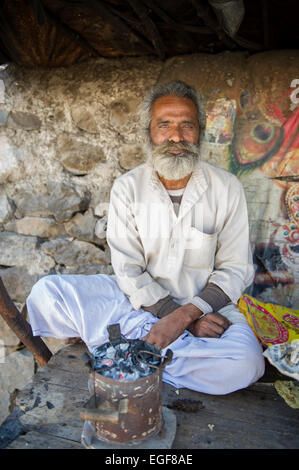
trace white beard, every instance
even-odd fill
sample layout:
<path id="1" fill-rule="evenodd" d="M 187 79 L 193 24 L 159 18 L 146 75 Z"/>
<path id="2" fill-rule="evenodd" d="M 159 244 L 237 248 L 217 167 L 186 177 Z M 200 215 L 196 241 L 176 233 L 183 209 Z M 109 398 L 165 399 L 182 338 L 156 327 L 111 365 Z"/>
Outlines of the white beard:
<path id="1" fill-rule="evenodd" d="M 151 143 L 147 145 L 146 151 L 147 155 L 146 163 L 152 167 L 159 175 L 169 180 L 177 180 L 182 179 L 192 173 L 200 160 L 199 145 L 192 144 L 187 142 L 173 143 L 166 142 L 160 145 L 154 146 Z M 183 150 L 183 153 L 176 155 L 169 153 L 169 150 L 173 148 Z"/>

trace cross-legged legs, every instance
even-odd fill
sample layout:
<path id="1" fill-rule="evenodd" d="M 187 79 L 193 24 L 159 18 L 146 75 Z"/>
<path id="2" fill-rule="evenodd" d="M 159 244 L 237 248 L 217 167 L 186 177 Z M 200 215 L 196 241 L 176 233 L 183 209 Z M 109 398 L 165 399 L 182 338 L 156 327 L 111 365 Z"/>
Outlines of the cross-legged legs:
<path id="1" fill-rule="evenodd" d="M 55 275 L 44 277 L 34 285 L 27 301 L 27 309 L 34 335 L 60 338 L 81 337 L 91 352 L 98 346 L 108 341 L 107 325 L 115 323 L 119 323 L 123 335 L 131 339 L 143 338 L 157 319 L 150 313 L 143 310 L 135 311 L 128 299 L 119 288 L 114 276 L 102 275 Z M 235 323 L 228 328 L 220 338 L 196 338 L 186 331 L 168 347 L 173 351 L 173 359 L 163 373 L 163 380 L 178 388 L 183 387 L 209 394 L 226 394 L 245 387 L 258 380 L 264 374 L 264 360 L 261 347 L 249 326 L 242 323 Z"/>

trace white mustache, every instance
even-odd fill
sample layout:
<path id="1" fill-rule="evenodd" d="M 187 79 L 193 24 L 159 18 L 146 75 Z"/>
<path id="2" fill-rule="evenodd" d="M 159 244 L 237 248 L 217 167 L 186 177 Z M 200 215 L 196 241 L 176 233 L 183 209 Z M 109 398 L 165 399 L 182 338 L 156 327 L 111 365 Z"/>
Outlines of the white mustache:
<path id="1" fill-rule="evenodd" d="M 199 149 L 199 145 L 192 144 L 184 141 L 185 142 L 174 143 L 166 142 L 154 147 L 152 145 L 147 150 L 148 157 L 147 162 L 159 175 L 167 179 L 176 180 L 181 179 L 193 172 L 200 159 Z M 169 152 L 174 149 L 183 151 L 181 154 L 175 155 Z"/>
<path id="2" fill-rule="evenodd" d="M 172 150 L 181 150 L 190 153 L 198 153 L 198 149 L 196 145 L 186 142 L 172 143 L 166 142 L 156 146 L 152 150 L 154 154 L 157 153 L 168 153 Z"/>

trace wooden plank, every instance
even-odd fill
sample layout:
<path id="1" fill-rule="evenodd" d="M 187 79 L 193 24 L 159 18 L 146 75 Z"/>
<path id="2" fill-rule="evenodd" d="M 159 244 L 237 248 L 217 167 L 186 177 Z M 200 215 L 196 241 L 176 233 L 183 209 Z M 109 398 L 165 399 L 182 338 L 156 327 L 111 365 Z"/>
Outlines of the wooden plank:
<path id="1" fill-rule="evenodd" d="M 299 413 L 291 409 L 278 395 L 274 396 L 248 390 L 242 390 L 228 395 L 220 396 L 208 395 L 184 389 L 179 391 L 178 396 L 173 388 L 165 384 L 163 388 L 163 403 L 168 405 L 179 399 L 199 400 L 203 403 L 204 407 L 196 413 L 188 413 L 181 411 L 176 411 L 178 429 L 174 443 L 172 448 L 232 448 L 236 449 L 243 448 L 299 448 Z"/>
<path id="2" fill-rule="evenodd" d="M 244 389 L 228 395 L 221 395 L 217 396 L 204 394 L 185 389 L 179 391 L 178 395 L 165 384 L 163 388 L 163 404 L 170 405 L 175 399 L 182 399 L 199 400 L 204 404 L 204 409 L 199 411 L 200 415 L 202 412 L 209 413 L 210 417 L 217 416 L 222 416 L 229 420 L 236 420 L 250 424 L 256 424 L 258 421 L 263 423 L 263 429 L 281 429 L 283 425 L 286 430 L 292 429 L 299 426 L 299 410 L 295 410 L 289 407 L 279 395 L 267 395 L 263 392 L 254 392 Z"/>
<path id="3" fill-rule="evenodd" d="M 88 389 L 84 391 L 59 385 L 48 384 L 46 390 L 43 383 L 35 383 L 31 392 L 29 389 L 25 395 L 24 391 L 17 400 L 17 406 L 25 413 L 18 418 L 25 431 L 32 430 L 62 438 L 70 438 L 80 443 L 82 429 L 84 424 L 80 417 L 80 410 L 89 397 Z"/>
<path id="4" fill-rule="evenodd" d="M 63 386 L 84 391 L 88 389 L 88 383 L 89 375 L 88 370 L 84 368 L 82 371 L 70 370 L 68 371 L 63 369 L 57 368 L 49 368 L 47 367 L 37 373 L 34 379 L 34 383 L 41 383 L 45 385 L 50 384 Z M 24 392 L 21 390 L 20 394 Z"/>
<path id="5" fill-rule="evenodd" d="M 82 359 L 83 353 L 87 351 L 86 346 L 82 343 L 71 345 L 62 349 L 55 354 L 44 368 L 40 368 L 34 377 L 34 382 L 50 383 L 58 385 L 63 385 L 67 387 L 76 388 L 87 391 L 89 374 L 88 369 L 84 367 L 84 363 Z"/>
<path id="6" fill-rule="evenodd" d="M 213 418 L 204 414 L 196 417 L 196 422 L 188 416 L 179 416 L 182 412 L 178 412 L 177 415 L 179 433 L 177 432 L 173 445 L 173 449 L 291 449 L 298 448 L 298 434 L 297 437 L 295 428 L 292 433 L 288 432 L 273 430 L 274 431 L 264 430 L 261 422 L 258 424 L 251 424 L 226 419 L 228 418 L 217 415 Z"/>
<path id="7" fill-rule="evenodd" d="M 172 407 L 175 400 L 192 400 L 201 401 L 205 407 L 194 413 L 173 409 L 177 418 L 177 428 L 176 437 L 173 445 L 173 449 L 220 448 L 240 449 L 255 448 L 259 449 L 290 448 L 299 448 L 299 411 L 290 408 L 278 394 L 272 385 L 275 375 L 271 375 L 264 378 L 265 382 L 260 389 L 256 384 L 246 389 L 226 395 L 215 396 L 184 389 L 178 390 L 163 382 L 163 405 Z M 81 357 L 86 348 L 82 345 L 73 345 L 59 351 L 44 368 L 39 370 L 32 383 L 19 393 L 15 404 L 25 413 L 18 419 L 28 432 L 14 441 L 8 448 L 67 448 L 74 443 L 80 446 L 83 423 L 79 417 L 80 409 L 89 397 L 87 384 L 88 371 L 84 366 Z M 23 439 L 28 436 L 28 441 Z"/>
<path id="8" fill-rule="evenodd" d="M 16 440 L 6 447 L 8 449 L 82 449 L 82 445 L 76 442 L 67 439 L 63 439 L 56 437 L 32 431 L 27 433 Z"/>
<path id="9" fill-rule="evenodd" d="M 196 413 L 186 413 L 175 410 L 178 422 L 177 434 L 173 448 L 298 448 L 298 433 L 294 432 L 299 426 L 298 416 L 277 396 L 274 401 L 271 396 L 265 397 L 261 400 L 263 394 L 253 393 L 249 391 L 242 391 L 226 396 L 211 396 L 184 389 L 177 395 L 174 388 L 164 383 L 163 405 L 171 405 L 174 400 L 181 399 L 201 400 L 205 408 Z M 34 429 L 42 433 L 48 433 L 58 437 L 69 437 L 80 442 L 80 438 L 83 424 L 78 417 L 82 399 L 81 390 L 78 396 L 79 402 L 74 395 L 75 390 L 59 387 L 49 384 L 46 396 L 43 396 L 39 405 L 26 413 L 19 421 L 28 429 Z M 29 397 L 32 404 L 41 395 L 40 390 L 43 384 L 35 385 L 33 397 Z M 45 410 L 45 399 L 54 405 L 55 409 Z M 87 391 L 84 399 L 88 398 Z M 272 407 L 275 402 L 276 408 Z"/>
<path id="10" fill-rule="evenodd" d="M 64 348 L 51 358 L 47 366 L 39 370 L 35 376 L 33 382 L 27 385 L 18 395 L 16 399 L 16 406 L 25 413 L 18 419 L 26 431 L 33 431 L 59 438 L 68 438 L 80 443 L 82 430 L 84 424 L 79 415 L 81 407 L 89 399 L 88 384 L 88 370 L 84 367 L 81 357 L 83 353 L 86 349 L 84 345 L 78 344 Z M 43 441 L 39 442 L 39 448 L 44 448 L 45 443 Z"/>
<path id="11" fill-rule="evenodd" d="M 47 364 L 47 369 L 59 368 L 62 370 L 71 371 L 69 370 L 76 371 L 83 371 L 83 363 L 82 356 L 84 352 L 88 351 L 86 347 L 82 342 L 77 344 L 73 344 L 69 346 L 63 348 L 56 353 Z"/>

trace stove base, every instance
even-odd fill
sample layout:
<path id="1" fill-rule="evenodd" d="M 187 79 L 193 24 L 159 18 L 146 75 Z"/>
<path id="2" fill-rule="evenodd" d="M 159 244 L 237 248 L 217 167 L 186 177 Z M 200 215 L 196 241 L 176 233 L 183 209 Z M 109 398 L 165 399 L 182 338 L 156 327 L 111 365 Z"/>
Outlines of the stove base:
<path id="1" fill-rule="evenodd" d="M 89 421 L 85 421 L 81 437 L 81 442 L 87 449 L 171 449 L 176 433 L 176 417 L 173 411 L 163 406 L 162 408 L 163 426 L 159 433 L 154 436 L 148 438 L 141 442 L 137 443 L 129 444 L 112 443 L 99 439 Z"/>

